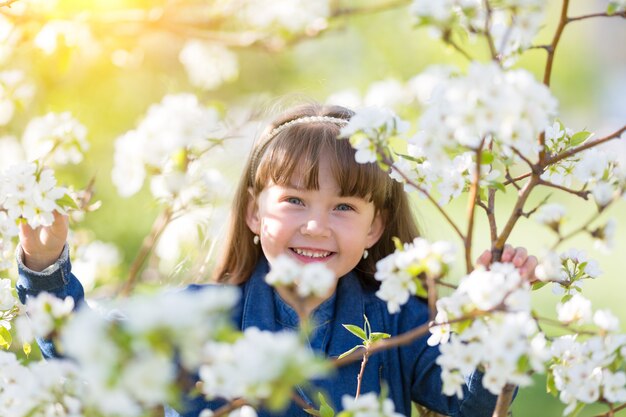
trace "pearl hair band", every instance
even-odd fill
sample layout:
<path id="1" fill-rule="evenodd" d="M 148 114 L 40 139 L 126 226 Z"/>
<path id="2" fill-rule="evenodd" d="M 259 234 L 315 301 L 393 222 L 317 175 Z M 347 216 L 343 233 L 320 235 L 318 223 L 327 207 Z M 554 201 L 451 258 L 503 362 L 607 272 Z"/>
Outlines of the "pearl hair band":
<path id="1" fill-rule="evenodd" d="M 339 124 L 348 123 L 348 120 L 340 118 L 329 116 L 306 116 L 297 118 L 290 121 L 282 124 L 273 129 L 269 134 L 267 140 L 267 142 L 284 130 L 294 125 L 300 124 L 313 123 L 334 123 Z"/>
<path id="2" fill-rule="evenodd" d="M 263 144 L 259 145 L 253 157 L 251 166 L 252 170 L 251 175 L 254 179 L 254 171 L 260 157 L 271 140 L 278 134 L 292 126 L 301 124 L 314 123 L 326 123 L 343 124 L 347 124 L 350 120 L 331 116 L 303 116 L 282 124 L 271 130 L 267 136 Z"/>

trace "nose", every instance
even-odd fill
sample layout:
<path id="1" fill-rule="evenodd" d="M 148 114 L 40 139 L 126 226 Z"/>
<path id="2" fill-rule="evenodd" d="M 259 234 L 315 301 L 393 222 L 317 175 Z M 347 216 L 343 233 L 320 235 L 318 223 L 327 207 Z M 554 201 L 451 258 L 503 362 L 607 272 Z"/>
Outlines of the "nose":
<path id="1" fill-rule="evenodd" d="M 319 237 L 326 237 L 330 236 L 330 230 L 327 224 L 324 220 L 320 218 L 307 220 L 301 227 L 301 233 L 304 235 Z"/>

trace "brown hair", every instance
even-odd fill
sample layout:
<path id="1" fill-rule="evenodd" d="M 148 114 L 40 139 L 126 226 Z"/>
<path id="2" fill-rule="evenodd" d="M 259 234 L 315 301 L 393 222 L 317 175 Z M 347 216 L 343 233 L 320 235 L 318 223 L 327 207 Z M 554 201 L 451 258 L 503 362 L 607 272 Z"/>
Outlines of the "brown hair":
<path id="1" fill-rule="evenodd" d="M 410 241 L 419 235 L 416 222 L 412 214 L 408 198 L 401 184 L 392 179 L 374 163 L 360 164 L 355 161 L 355 152 L 347 139 L 337 139 L 341 127 L 338 123 L 326 122 L 296 123 L 285 127 L 270 137 L 271 131 L 293 120 L 313 116 L 325 116 L 349 120 L 354 112 L 339 106 L 324 106 L 317 104 L 308 104 L 296 107 L 275 119 L 268 127 L 251 151 L 235 194 L 224 248 L 214 272 L 214 280 L 236 284 L 244 282 L 249 278 L 262 254 L 261 246 L 253 243 L 254 235 L 245 222 L 246 212 L 251 196 L 249 190 L 257 197 L 270 181 L 279 185 L 289 185 L 293 172 L 297 169 L 305 173 L 304 186 L 309 189 L 318 189 L 318 172 L 320 155 L 331 155 L 330 166 L 343 195 L 365 198 L 373 202 L 377 212 L 382 214 L 385 228 L 381 237 L 368 251 L 370 255 L 355 267 L 366 282 L 375 285 L 374 275 L 376 262 L 396 250 L 391 238 L 395 236 L 404 242 Z"/>

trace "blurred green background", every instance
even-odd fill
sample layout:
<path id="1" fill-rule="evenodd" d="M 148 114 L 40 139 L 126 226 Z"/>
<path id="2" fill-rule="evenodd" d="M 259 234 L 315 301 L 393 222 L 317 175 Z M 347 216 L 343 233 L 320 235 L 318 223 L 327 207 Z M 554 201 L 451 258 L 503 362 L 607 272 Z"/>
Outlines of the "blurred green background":
<path id="1" fill-rule="evenodd" d="M 80 227 L 92 230 L 95 238 L 118 245 L 125 261 L 119 274 L 122 278 L 160 210 L 146 190 L 128 199 L 119 197 L 111 181 L 113 143 L 118 136 L 134 127 L 150 105 L 169 93 L 193 92 L 206 103 L 220 103 L 225 108 L 252 102 L 261 112 L 270 113 L 281 104 L 280 96 L 293 102 L 293 95 L 323 101 L 338 90 L 355 89 L 364 94 L 373 82 L 391 78 L 404 82 L 433 64 L 455 64 L 465 67 L 467 62 L 454 50 L 429 36 L 426 30 L 415 30 L 407 6 L 382 12 L 343 16 L 330 22 L 330 28 L 317 36 L 299 40 L 277 52 L 258 47 L 238 48 L 239 78 L 212 91 L 197 90 L 191 85 L 177 56 L 185 36 L 169 36 L 156 30 L 148 31 L 134 30 L 123 36 L 107 37 L 108 26 L 100 27 L 94 34 L 104 47 L 89 54 L 67 47 L 49 56 L 32 47 L 33 29 L 26 20 L 23 24 L 27 40 L 4 67 L 23 69 L 38 87 L 35 99 L 5 130 L 18 136 L 30 118 L 52 111 L 69 111 L 88 128 L 91 147 L 82 165 L 60 169 L 57 175 L 65 182 L 82 188 L 95 176 L 95 198 L 103 203 L 100 209 L 86 216 Z M 626 118 L 626 27 L 623 19 L 597 18 L 568 25 L 558 51 L 553 76 L 552 91 L 559 100 L 562 123 L 575 130 L 588 129 L 600 137 L 622 126 Z M 601 277 L 585 284 L 585 293 L 594 303 L 594 308 L 609 308 L 626 324 L 626 306 L 624 302 L 626 245 L 626 202 L 622 201 L 606 212 L 602 218 L 616 217 L 618 222 L 614 251 L 610 255 L 595 251 L 589 237 L 581 236 L 566 243 L 562 250 L 574 246 L 585 249 L 591 257 L 598 259 L 604 272 Z M 534 386 L 520 391 L 512 412 L 518 416 L 559 416 L 564 406 L 546 394 L 544 376 L 538 376 Z M 134 7 L 154 6 L 154 1 L 79 1 L 58 1 L 56 8 L 48 11 L 51 16 L 64 16 Z M 521 219 L 510 243 L 527 247 L 531 253 L 540 254 L 555 241 L 555 237 L 531 220 Z M 454 235 L 432 208 L 422 200 L 415 200 L 424 235 L 430 239 L 453 239 Z M 570 207 L 565 231 L 573 229 L 594 212 L 594 204 L 553 193 L 552 201 L 563 201 Z M 515 66 L 530 69 L 540 79 L 545 63 L 545 51 L 533 50 L 526 53 Z M 536 43 L 546 43 L 553 34 L 561 2 L 549 0 L 547 22 Z M 570 16 L 605 11 L 607 1 L 572 0 Z M 534 301 L 538 310 L 554 317 L 557 298 L 547 287 L 537 293 Z M 486 221 L 478 210 L 480 220 L 477 227 L 475 255 L 489 246 Z M 510 191 L 498 199 L 500 220 L 507 216 L 516 195 Z M 112 51 L 124 50 L 131 59 L 121 67 L 112 63 Z M 461 199 L 449 205 L 453 217 L 464 218 L 465 202 Z M 485 58 L 486 52 L 480 41 L 466 46 L 477 56 Z M 342 1 L 341 6 L 372 6 L 374 1 Z M 588 407 L 581 415 L 588 416 L 607 411 L 605 407 Z M 626 144 L 612 147 L 626 158 Z M 539 192 L 530 201 L 538 203 L 546 195 Z M 202 280 L 202 277 L 176 277 L 183 281 Z M 237 139 L 249 144 L 255 132 L 251 131 L 248 137 Z M 233 166 L 231 174 L 233 182 L 239 167 Z M 244 154 L 230 159 L 243 161 Z M 460 275 L 463 267 L 460 263 L 456 275 Z M 162 276 L 159 283 L 170 284 Z"/>

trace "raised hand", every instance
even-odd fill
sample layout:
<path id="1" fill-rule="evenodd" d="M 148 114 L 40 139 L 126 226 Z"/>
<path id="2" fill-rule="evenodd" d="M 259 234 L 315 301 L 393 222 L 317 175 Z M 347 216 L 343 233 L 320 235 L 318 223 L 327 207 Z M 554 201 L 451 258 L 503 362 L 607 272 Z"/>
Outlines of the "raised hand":
<path id="1" fill-rule="evenodd" d="M 51 226 L 32 228 L 25 222 L 20 225 L 19 232 L 19 238 L 24 254 L 24 261 L 25 266 L 34 271 L 41 271 L 55 262 L 60 256 L 67 239 L 69 224 L 68 217 L 55 211 L 54 214 L 54 222 Z"/>
<path id="2" fill-rule="evenodd" d="M 506 263 L 509 262 L 519 269 L 521 276 L 531 282 L 533 282 L 537 280 L 535 276 L 535 269 L 539 263 L 535 256 L 529 256 L 527 250 L 522 247 L 513 248 L 512 246 L 507 244 L 503 250 L 500 262 Z M 477 258 L 477 264 L 487 267 L 492 263 L 492 251 L 486 250 Z"/>

